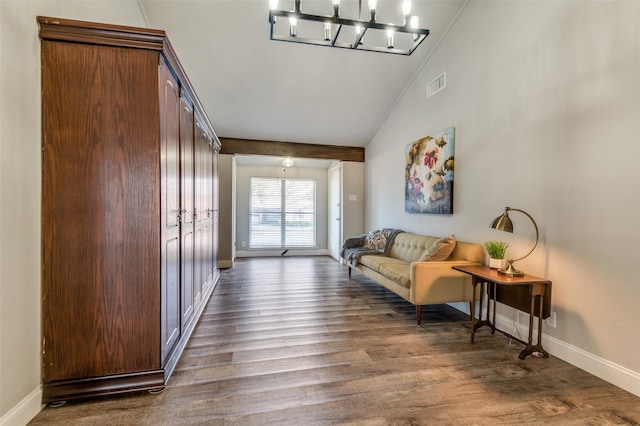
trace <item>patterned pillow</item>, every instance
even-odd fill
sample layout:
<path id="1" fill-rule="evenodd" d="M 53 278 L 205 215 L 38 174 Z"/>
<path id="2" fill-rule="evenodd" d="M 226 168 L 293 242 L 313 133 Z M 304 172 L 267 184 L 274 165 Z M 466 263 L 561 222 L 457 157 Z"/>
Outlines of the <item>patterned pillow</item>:
<path id="1" fill-rule="evenodd" d="M 367 235 L 363 247 L 369 249 L 375 250 L 383 252 L 385 251 L 386 246 L 390 232 L 389 230 L 377 230 L 375 231 L 370 231 Z"/>
<path id="2" fill-rule="evenodd" d="M 453 234 L 447 237 L 437 240 L 427 251 L 423 253 L 419 260 L 420 261 L 439 261 L 446 260 L 451 254 L 455 248 L 456 242 L 455 236 Z"/>

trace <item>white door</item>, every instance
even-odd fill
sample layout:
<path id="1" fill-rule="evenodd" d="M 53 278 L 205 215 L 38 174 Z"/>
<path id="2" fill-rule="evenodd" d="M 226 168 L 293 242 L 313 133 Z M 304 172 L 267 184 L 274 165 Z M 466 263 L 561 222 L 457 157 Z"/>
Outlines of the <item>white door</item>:
<path id="1" fill-rule="evenodd" d="M 341 165 L 339 164 L 328 169 L 328 243 L 327 241 L 330 256 L 339 261 L 340 257 L 339 252 L 340 252 L 342 235 L 341 218 L 340 214 L 341 210 L 340 206 L 341 192 L 340 171 Z"/>

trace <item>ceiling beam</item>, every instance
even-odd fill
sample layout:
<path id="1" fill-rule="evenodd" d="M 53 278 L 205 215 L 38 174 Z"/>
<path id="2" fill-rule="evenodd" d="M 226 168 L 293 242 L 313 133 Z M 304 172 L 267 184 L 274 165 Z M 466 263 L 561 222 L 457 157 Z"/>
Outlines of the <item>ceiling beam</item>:
<path id="1" fill-rule="evenodd" d="M 325 145 L 285 142 L 255 140 L 228 138 L 219 137 L 220 141 L 222 145 L 221 154 L 239 154 L 262 155 L 280 156 L 302 158 L 324 159 L 359 162 L 364 162 L 364 148 L 360 147 Z"/>

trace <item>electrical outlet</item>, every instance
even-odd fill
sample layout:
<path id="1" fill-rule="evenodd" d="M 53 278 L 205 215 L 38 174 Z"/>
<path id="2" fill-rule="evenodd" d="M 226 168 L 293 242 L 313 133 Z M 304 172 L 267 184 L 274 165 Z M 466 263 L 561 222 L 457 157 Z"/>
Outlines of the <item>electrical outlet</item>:
<path id="1" fill-rule="evenodd" d="M 551 311 L 550 316 L 545 320 L 548 327 L 556 328 L 556 313 L 555 311 Z"/>
<path id="2" fill-rule="evenodd" d="M 241 244 L 244 249 L 246 246 L 246 241 L 242 241 Z"/>

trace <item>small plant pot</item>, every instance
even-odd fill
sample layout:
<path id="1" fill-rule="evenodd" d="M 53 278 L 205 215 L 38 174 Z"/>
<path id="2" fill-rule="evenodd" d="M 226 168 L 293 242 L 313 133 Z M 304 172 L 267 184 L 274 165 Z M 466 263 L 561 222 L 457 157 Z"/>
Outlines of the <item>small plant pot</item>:
<path id="1" fill-rule="evenodd" d="M 506 268 L 507 263 L 507 259 L 498 259 L 490 258 L 489 260 L 489 264 L 490 268 L 495 269 L 502 269 Z"/>

